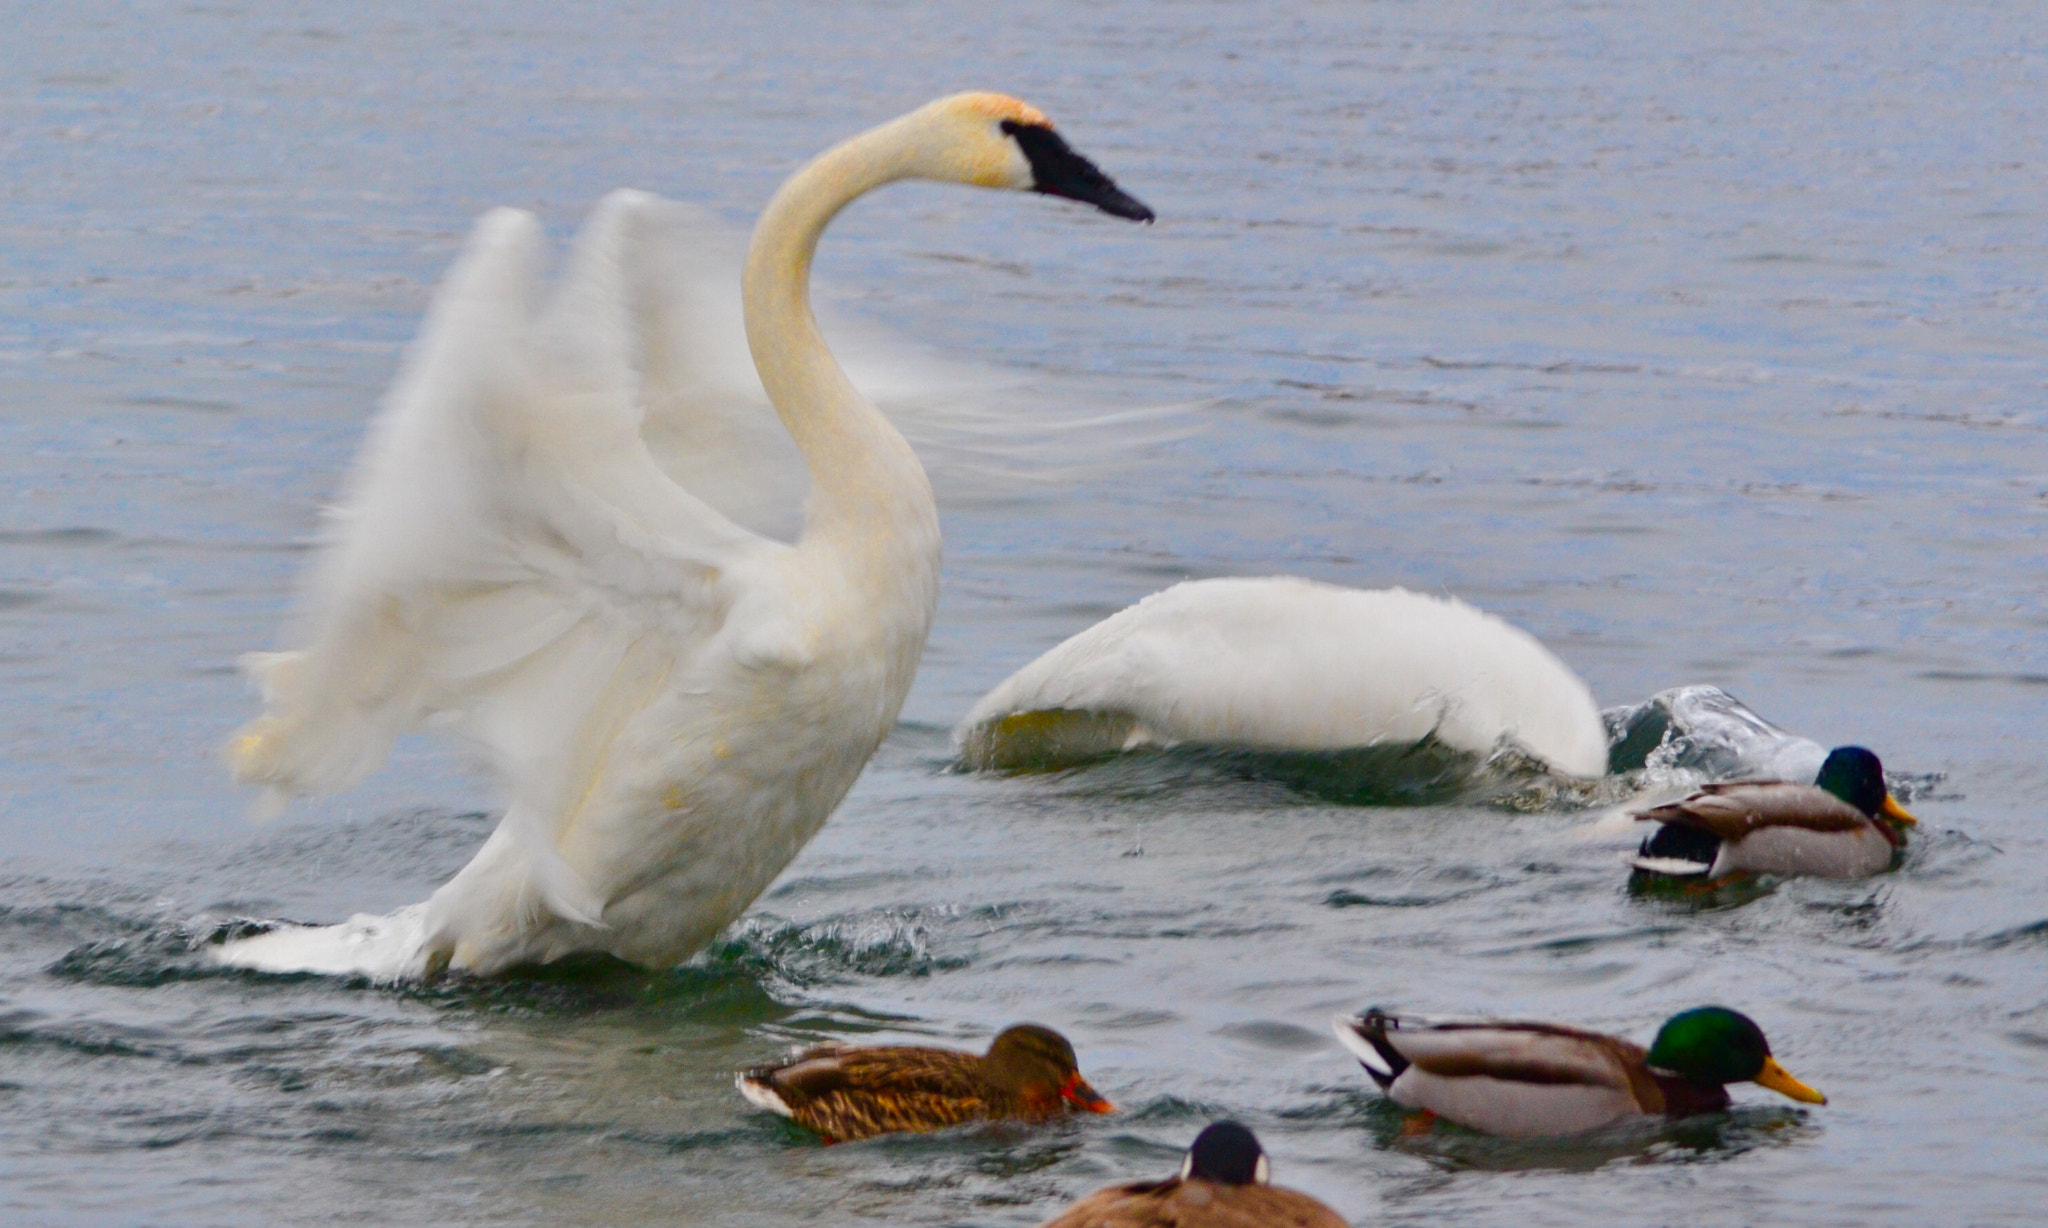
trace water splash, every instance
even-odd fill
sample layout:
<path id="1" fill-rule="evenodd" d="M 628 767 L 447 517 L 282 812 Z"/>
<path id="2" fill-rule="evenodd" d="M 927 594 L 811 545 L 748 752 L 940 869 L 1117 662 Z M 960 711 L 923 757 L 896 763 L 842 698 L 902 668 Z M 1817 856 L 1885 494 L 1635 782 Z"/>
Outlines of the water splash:
<path id="1" fill-rule="evenodd" d="M 1643 772 L 1649 780 L 1669 779 L 1676 783 L 1753 778 L 1811 782 L 1827 753 L 1817 742 L 1786 732 L 1750 710 L 1732 695 L 1712 685 L 1689 685 L 1658 692 L 1636 706 L 1610 708 L 1601 713 L 1610 738 L 1609 773 Z"/>

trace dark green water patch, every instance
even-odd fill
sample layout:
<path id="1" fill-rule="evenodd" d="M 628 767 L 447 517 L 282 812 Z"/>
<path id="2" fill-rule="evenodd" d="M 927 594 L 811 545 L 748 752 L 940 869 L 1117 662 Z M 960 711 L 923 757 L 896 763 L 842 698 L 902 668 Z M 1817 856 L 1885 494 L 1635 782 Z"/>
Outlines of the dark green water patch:
<path id="1" fill-rule="evenodd" d="M 1368 746 L 1326 751 L 1301 751 L 1209 746 L 1142 747 L 1128 751 L 1099 750 L 1087 755 L 1067 755 L 1056 747 L 1042 755 L 1013 755 L 1000 760 L 999 769 L 1017 776 L 1054 775 L 1077 794 L 1144 796 L 1218 788 L 1254 791 L 1235 800 L 1255 804 L 1288 799 L 1366 807 L 1412 807 L 1476 801 L 1518 810 L 1579 808 L 1597 799 L 1586 795 L 1589 783 L 1555 779 L 1541 761 L 1509 745 L 1485 755 L 1455 749 L 1432 737 L 1410 744 Z"/>
<path id="2" fill-rule="evenodd" d="M 399 987 L 403 995 L 446 1009 L 475 1014 L 572 1018 L 628 1011 L 651 1011 L 703 1025 L 747 1026 L 780 1018 L 790 1010 L 771 994 L 755 971 L 732 963 L 700 962 L 665 971 L 652 971 L 608 955 L 585 955 L 519 968 L 496 978 L 445 977 L 428 983 Z"/>
<path id="3" fill-rule="evenodd" d="M 1634 870 L 1627 877 L 1625 891 L 1631 899 L 1663 905 L 1675 911 L 1708 912 L 1736 908 L 1771 895 L 1783 880 L 1772 875 L 1738 874 L 1712 880 L 1674 877 Z"/>

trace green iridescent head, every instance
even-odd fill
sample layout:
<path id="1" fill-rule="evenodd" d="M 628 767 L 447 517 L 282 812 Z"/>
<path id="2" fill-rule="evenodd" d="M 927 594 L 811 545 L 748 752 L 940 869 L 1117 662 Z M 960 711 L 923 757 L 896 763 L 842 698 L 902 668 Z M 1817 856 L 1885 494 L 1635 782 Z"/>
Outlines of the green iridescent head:
<path id="1" fill-rule="evenodd" d="M 1672 1017 L 1661 1028 L 1647 1056 L 1648 1065 L 1700 1084 L 1714 1086 L 1751 1080 L 1791 1098 L 1808 1103 L 1825 1103 L 1824 1097 L 1789 1074 L 1772 1056 L 1769 1043 L 1755 1021 L 1729 1008 L 1711 1006 L 1688 1010 Z"/>
<path id="2" fill-rule="evenodd" d="M 1720 1007 L 1703 1007 L 1676 1014 L 1661 1027 L 1648 1055 L 1649 1064 L 1703 1084 L 1725 1084 L 1753 1079 L 1771 1053 L 1761 1029 L 1752 1020 L 1738 1012 Z"/>
<path id="3" fill-rule="evenodd" d="M 1834 749 L 1825 760 L 1815 780 L 1817 786 L 1873 818 L 1882 817 L 1900 825 L 1910 825 L 1916 822 L 1914 817 L 1889 796 L 1878 757 L 1866 748 L 1847 746 Z"/>

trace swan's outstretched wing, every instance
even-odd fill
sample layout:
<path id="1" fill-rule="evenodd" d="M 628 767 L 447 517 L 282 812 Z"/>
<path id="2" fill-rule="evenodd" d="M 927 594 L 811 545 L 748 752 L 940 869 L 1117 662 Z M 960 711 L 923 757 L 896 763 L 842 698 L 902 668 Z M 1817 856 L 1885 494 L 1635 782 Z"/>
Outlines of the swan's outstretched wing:
<path id="1" fill-rule="evenodd" d="M 679 384 L 648 285 L 652 273 L 637 261 L 653 198 L 623 192 L 607 199 L 588 223 L 549 311 L 536 315 L 531 298 L 541 234 L 531 215 L 502 209 L 485 216 L 436 296 L 422 333 L 363 447 L 316 570 L 292 651 L 252 658 L 268 707 L 229 747 L 237 776 L 280 793 L 325 792 L 349 786 L 382 761 L 394 737 L 431 719 L 473 740 L 510 791 L 508 821 L 535 825 L 529 835 L 550 847 L 569 800 L 581 795 L 612 731 L 674 665 L 703 649 L 759 561 L 784 548 L 744 530 L 670 478 L 652 457 L 641 435 L 647 389 Z"/>
<path id="2" fill-rule="evenodd" d="M 761 533 L 792 538 L 798 529 L 808 479 L 802 459 L 767 398 L 753 364 L 745 332 L 740 293 L 744 238 L 700 208 L 623 190 L 608 197 L 577 241 L 576 260 L 604 260 L 608 250 L 626 253 L 630 264 L 621 270 L 620 289 L 635 316 L 642 437 L 654 460 L 672 479 L 735 522 Z M 856 385 L 873 391 L 874 385 L 861 379 Z"/>
<path id="3" fill-rule="evenodd" d="M 642 434 L 663 471 L 737 523 L 772 537 L 794 539 L 809 481 L 801 456 L 770 405 L 751 359 L 745 333 L 740 285 L 746 237 L 699 207 L 642 197 L 634 223 L 636 275 L 647 343 Z M 816 307 L 819 321 L 849 379 L 912 444 L 944 504 L 962 506 L 1066 489 L 1087 474 L 1121 471 L 1137 452 L 1193 431 L 1186 405 L 1106 410 L 1070 387 L 1051 391 L 1009 371 L 939 356 L 871 323 L 834 314 L 829 301 Z"/>

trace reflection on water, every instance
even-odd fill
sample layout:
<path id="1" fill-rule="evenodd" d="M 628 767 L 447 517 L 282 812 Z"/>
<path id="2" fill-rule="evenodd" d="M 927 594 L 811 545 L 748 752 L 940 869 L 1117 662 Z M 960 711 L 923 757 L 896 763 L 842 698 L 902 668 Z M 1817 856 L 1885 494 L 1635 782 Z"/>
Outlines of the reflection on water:
<path id="1" fill-rule="evenodd" d="M 1372 1091 L 1368 1082 L 1366 1090 L 1331 1094 L 1327 1101 L 1285 1115 L 1291 1120 L 1321 1120 L 1356 1129 L 1370 1137 L 1375 1146 L 1421 1159 L 1447 1172 L 1591 1172 L 1616 1163 L 1656 1164 L 1729 1161 L 1760 1147 L 1787 1145 L 1820 1137 L 1820 1126 L 1806 1110 L 1770 1105 L 1739 1105 L 1727 1111 L 1671 1121 L 1653 1119 L 1617 1124 L 1583 1135 L 1565 1138 L 1501 1139 L 1407 1109 Z"/>

